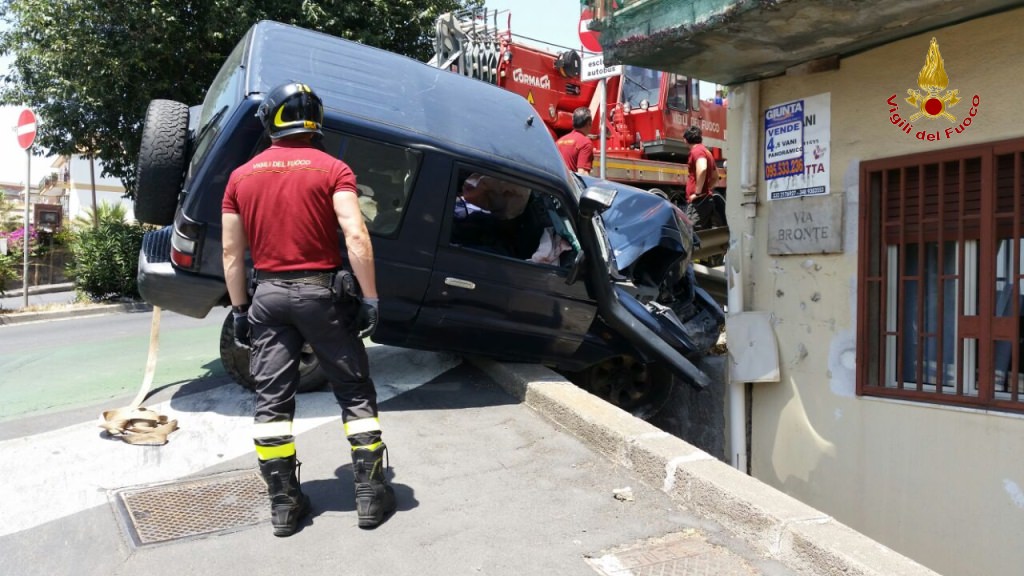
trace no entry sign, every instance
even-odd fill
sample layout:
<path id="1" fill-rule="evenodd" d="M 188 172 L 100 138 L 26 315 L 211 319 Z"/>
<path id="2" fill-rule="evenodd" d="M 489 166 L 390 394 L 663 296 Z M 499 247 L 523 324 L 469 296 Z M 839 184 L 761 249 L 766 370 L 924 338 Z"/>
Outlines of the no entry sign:
<path id="1" fill-rule="evenodd" d="M 599 42 L 600 34 L 596 31 L 589 30 L 589 25 L 592 19 L 593 15 L 590 8 L 583 8 L 582 10 L 578 27 L 580 40 L 583 47 L 592 52 L 602 52 L 602 48 Z"/>
<path id="2" fill-rule="evenodd" d="M 18 144 L 22 149 L 27 150 L 32 146 L 36 135 L 36 117 L 32 110 L 27 108 L 22 110 L 19 116 L 17 124 L 17 132 Z"/>

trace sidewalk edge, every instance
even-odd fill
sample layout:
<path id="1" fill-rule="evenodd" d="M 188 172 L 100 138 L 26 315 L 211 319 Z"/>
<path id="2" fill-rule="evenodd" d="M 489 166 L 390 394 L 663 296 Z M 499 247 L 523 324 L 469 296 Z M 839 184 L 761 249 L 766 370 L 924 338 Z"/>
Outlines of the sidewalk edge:
<path id="1" fill-rule="evenodd" d="M 940 576 L 935 572 L 764 483 L 735 469 L 693 446 L 587 393 L 550 369 L 538 365 L 499 363 L 488 359 L 466 357 L 508 392 L 532 409 L 572 434 L 614 463 L 632 470 L 648 485 L 662 490 L 681 506 L 716 522 L 749 542 L 760 552 L 802 574 L 857 576 Z"/>
<path id="2" fill-rule="evenodd" d="M 144 312 L 152 310 L 152 305 L 144 302 L 128 302 L 124 303 L 86 305 L 82 307 L 36 312 L 19 312 L 0 314 L 0 326 L 19 324 L 31 322 L 55 320 L 76 317 L 100 315 L 123 312 Z"/>
<path id="3" fill-rule="evenodd" d="M 66 282 L 68 283 L 48 284 L 29 286 L 28 291 L 28 295 L 34 295 L 49 294 L 58 292 L 73 291 L 75 288 L 73 282 Z M 24 289 L 20 287 L 2 292 L 4 298 L 15 298 L 24 296 Z"/>

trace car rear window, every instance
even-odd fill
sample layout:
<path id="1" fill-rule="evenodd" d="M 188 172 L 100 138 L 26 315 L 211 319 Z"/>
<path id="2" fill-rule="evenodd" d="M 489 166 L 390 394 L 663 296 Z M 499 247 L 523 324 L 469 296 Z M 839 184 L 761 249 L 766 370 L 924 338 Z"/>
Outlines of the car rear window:
<path id="1" fill-rule="evenodd" d="M 325 150 L 348 164 L 356 175 L 359 192 L 359 202 L 369 233 L 379 236 L 394 236 L 398 231 L 414 185 L 421 161 L 421 153 L 414 149 L 349 135 L 325 129 L 323 143 Z"/>
<path id="2" fill-rule="evenodd" d="M 206 154 L 217 137 L 226 119 L 231 116 L 231 111 L 238 105 L 242 98 L 242 86 L 244 79 L 244 70 L 242 63 L 246 41 L 237 44 L 222 66 L 208 90 L 203 103 L 198 125 L 198 138 L 191 161 L 193 170 L 201 164 Z"/>

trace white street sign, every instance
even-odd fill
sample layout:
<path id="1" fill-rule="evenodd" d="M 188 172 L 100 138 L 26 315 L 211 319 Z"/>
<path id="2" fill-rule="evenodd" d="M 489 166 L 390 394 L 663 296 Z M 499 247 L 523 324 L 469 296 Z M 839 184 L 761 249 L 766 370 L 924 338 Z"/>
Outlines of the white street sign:
<path id="1" fill-rule="evenodd" d="M 609 66 L 605 67 L 602 54 L 598 54 L 584 57 L 581 61 L 582 65 L 581 78 L 582 81 L 589 81 L 616 76 L 622 73 L 622 65 Z"/>

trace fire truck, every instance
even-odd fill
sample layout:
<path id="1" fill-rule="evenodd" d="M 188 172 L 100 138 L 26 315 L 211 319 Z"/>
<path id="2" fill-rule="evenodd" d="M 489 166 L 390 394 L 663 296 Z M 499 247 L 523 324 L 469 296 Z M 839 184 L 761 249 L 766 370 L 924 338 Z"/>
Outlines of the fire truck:
<path id="1" fill-rule="evenodd" d="M 682 135 L 691 124 L 701 127 L 704 143 L 714 154 L 720 177 L 716 188 L 723 193 L 727 182 L 722 152 L 726 131 L 725 105 L 701 97 L 698 80 L 687 76 L 625 65 L 620 74 L 605 79 L 606 120 L 605 124 L 606 150 L 603 159 L 599 151 L 601 80 L 581 81 L 583 59 L 578 51 L 536 41 L 536 47 L 514 39 L 510 30 L 511 14 L 507 11 L 474 9 L 444 14 L 436 22 L 435 55 L 429 64 L 494 84 L 521 95 L 530 102 L 555 139 L 571 131 L 573 110 L 581 106 L 590 108 L 594 122 L 590 133 L 595 142 L 595 165 L 592 173 L 598 174 L 603 163 L 605 178 L 635 186 L 664 196 L 680 205 L 684 204 L 689 148 Z"/>

